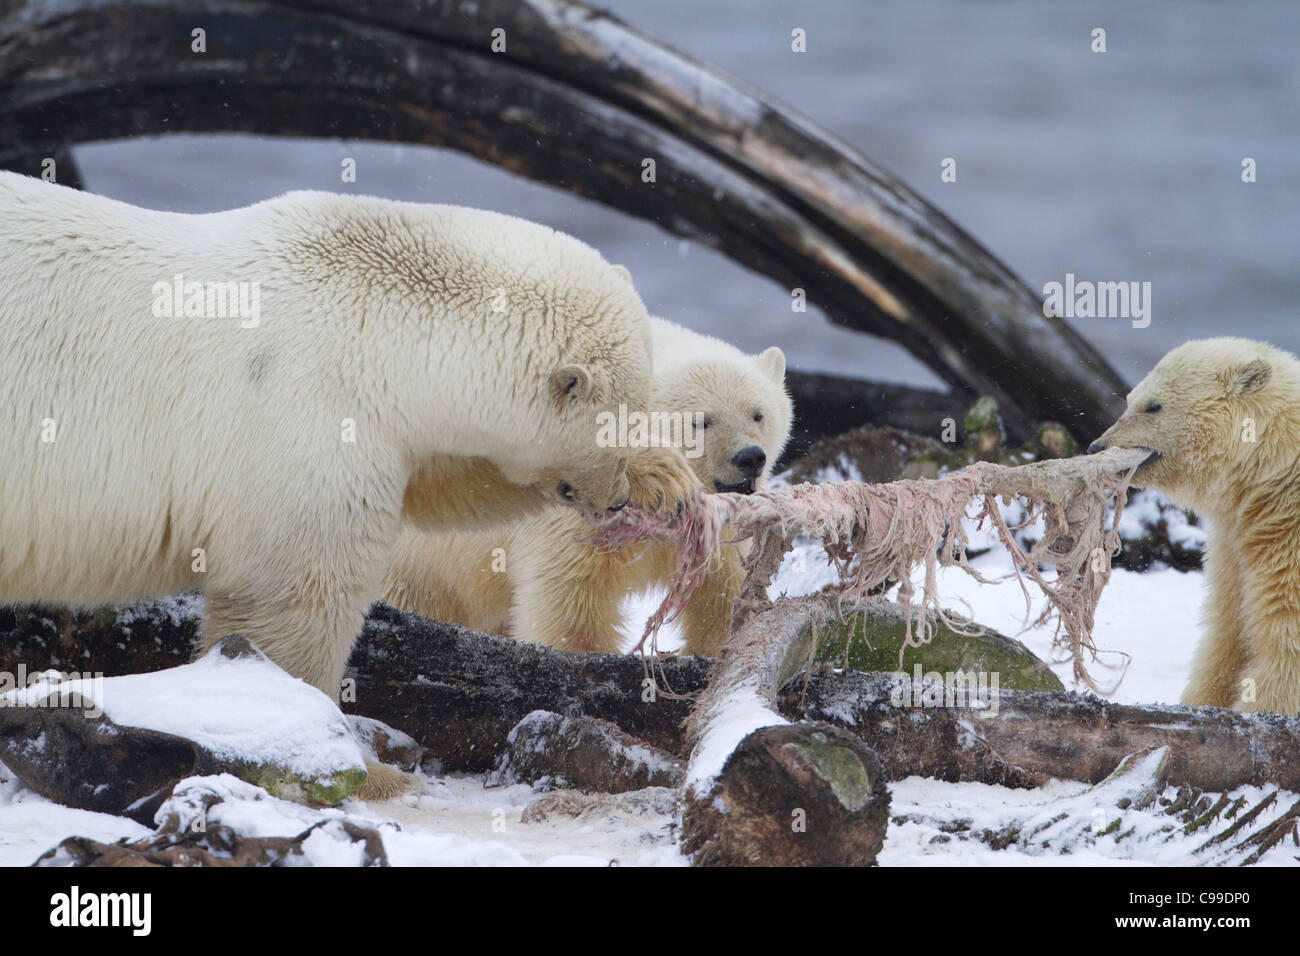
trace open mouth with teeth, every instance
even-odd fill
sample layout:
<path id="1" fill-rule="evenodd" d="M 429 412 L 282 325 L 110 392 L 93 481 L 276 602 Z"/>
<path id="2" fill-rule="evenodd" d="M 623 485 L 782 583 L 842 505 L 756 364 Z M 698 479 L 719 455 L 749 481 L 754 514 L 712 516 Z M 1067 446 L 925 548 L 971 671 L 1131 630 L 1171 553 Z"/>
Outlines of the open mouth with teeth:
<path id="1" fill-rule="evenodd" d="M 755 490 L 755 480 L 752 478 L 746 478 L 739 482 L 730 484 L 720 481 L 715 478 L 713 483 L 717 492 L 722 493 L 727 493 L 752 494 Z"/>

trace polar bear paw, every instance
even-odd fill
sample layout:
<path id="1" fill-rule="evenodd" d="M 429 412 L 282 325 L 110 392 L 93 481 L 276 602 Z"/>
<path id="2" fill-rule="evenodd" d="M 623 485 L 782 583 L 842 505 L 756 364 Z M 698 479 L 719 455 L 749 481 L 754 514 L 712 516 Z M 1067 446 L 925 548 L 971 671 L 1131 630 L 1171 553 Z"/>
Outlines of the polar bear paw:
<path id="1" fill-rule="evenodd" d="M 699 480 L 679 449 L 668 447 L 652 447 L 639 450 L 628 459 L 627 474 L 630 485 L 629 503 L 643 510 L 654 514 L 676 516 L 697 503 L 703 490 Z"/>
<path id="2" fill-rule="evenodd" d="M 354 795 L 358 799 L 368 802 L 384 802 L 395 799 L 412 790 L 418 779 L 416 775 L 402 771 L 398 768 L 370 760 L 365 760 L 367 774 L 366 779 Z"/>

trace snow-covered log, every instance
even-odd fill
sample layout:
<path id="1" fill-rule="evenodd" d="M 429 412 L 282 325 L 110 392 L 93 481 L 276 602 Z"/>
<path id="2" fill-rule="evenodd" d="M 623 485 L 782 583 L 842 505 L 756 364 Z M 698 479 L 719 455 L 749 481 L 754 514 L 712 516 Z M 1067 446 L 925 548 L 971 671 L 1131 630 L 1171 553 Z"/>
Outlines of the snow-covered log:
<path id="1" fill-rule="evenodd" d="M 1138 777 L 1125 774 L 1133 754 L 1160 752 L 1157 792 L 1167 786 L 1222 795 L 1246 786 L 1300 791 L 1300 719 L 1211 708 L 1115 704 L 1088 694 L 999 690 L 996 683 L 974 693 L 973 683 L 926 677 L 914 683 L 910 674 L 806 671 L 819 636 L 844 627 L 834 599 L 826 594 L 777 602 L 738 629 L 720 656 L 692 719 L 692 752 L 683 797 L 683 850 L 693 853 L 697 862 L 791 864 L 811 861 L 849 865 L 873 860 L 875 851 L 863 844 L 878 836 L 876 812 L 883 814 L 889 797 L 865 799 L 875 782 L 922 775 L 950 782 L 975 782 L 1029 789 L 1054 779 L 1097 783 L 1124 778 L 1128 786 Z M 1286 820 L 1259 832 L 1253 844 L 1241 842 L 1255 831 L 1239 834 L 1237 862 L 1258 859 L 1253 848 L 1264 850 L 1289 834 L 1300 808 L 1292 808 Z M 816 827 L 808 815 L 810 830 L 791 830 L 791 812 L 817 806 Z M 1097 836 L 1051 830 L 1060 842 Z M 1007 828 L 1016 838 L 1035 829 L 1034 821 Z M 1096 803 L 1106 786 L 1075 803 Z"/>
<path id="2" fill-rule="evenodd" d="M 796 615 L 772 615 L 753 618 L 725 643 L 690 721 L 691 752 L 685 781 L 681 789 L 683 818 L 682 845 L 697 865 L 871 865 L 882 846 L 888 821 L 889 798 L 884 768 L 872 750 L 849 733 L 824 723 L 805 721 L 789 723 L 777 713 L 776 695 L 784 677 L 808 661 L 807 629 Z"/>
<path id="3" fill-rule="evenodd" d="M 976 781 L 1014 786 L 1037 786 L 1054 777 L 1096 783 L 1108 776 L 1127 755 L 1144 750 L 1169 748 L 1168 783 L 1221 792 L 1245 785 L 1272 786 L 1300 792 L 1300 717 L 1246 713 L 1211 707 L 1118 704 L 1089 694 L 1001 690 L 970 705 L 951 686 L 925 679 L 914 686 L 906 675 L 816 672 L 787 683 L 777 701 L 781 713 L 789 717 L 829 722 L 860 736 L 881 758 L 892 780 L 915 774 L 950 781 Z M 825 603 L 819 613 L 834 616 L 834 609 Z M 781 614 L 779 606 L 762 616 Z"/>
<path id="4" fill-rule="evenodd" d="M 880 757 L 891 780 L 911 775 L 1029 787 L 1052 777 L 1096 783 L 1112 772 L 1127 754 L 1168 745 L 1170 784 L 1220 792 L 1249 784 L 1300 791 L 1300 719 L 1200 707 L 1118 704 L 1076 693 L 999 690 L 996 708 L 950 706 L 942 689 L 928 705 L 925 681 L 912 693 L 897 674 L 830 671 L 815 665 L 807 678 L 798 675 L 809 661 L 812 632 L 824 639 L 845 629 L 833 595 L 783 599 L 754 617 L 789 642 L 783 666 L 766 672 L 781 690 L 748 729 L 768 723 L 811 721 L 833 724 L 861 738 Z M 614 722 L 625 733 L 680 757 L 690 754 L 691 741 L 682 726 L 708 682 L 709 660 L 681 656 L 662 661 L 660 675 L 683 699 L 653 693 L 641 661 L 624 655 L 576 654 L 478 634 L 379 604 L 372 610 L 351 662 L 347 711 L 371 715 L 411 735 L 446 770 L 490 770 L 503 752 L 511 729 L 534 709 L 586 715 Z M 174 666 L 188 651 L 201 605 L 173 602 L 69 618 L 58 631 L 40 631 L 51 622 L 42 610 L 25 613 L 0 629 L 0 671 L 68 666 L 73 660 L 87 672 L 125 673 Z M 120 658 L 123 644 L 138 649 L 131 658 Z M 715 768 L 725 762 L 726 752 L 710 758 Z"/>

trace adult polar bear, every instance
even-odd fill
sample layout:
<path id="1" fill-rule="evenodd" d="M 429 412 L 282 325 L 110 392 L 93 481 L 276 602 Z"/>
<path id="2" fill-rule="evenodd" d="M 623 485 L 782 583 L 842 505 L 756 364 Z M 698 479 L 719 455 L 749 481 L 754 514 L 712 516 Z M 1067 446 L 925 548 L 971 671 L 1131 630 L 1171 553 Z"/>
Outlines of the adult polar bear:
<path id="1" fill-rule="evenodd" d="M 567 509 L 552 508 L 501 529 L 436 536 L 407 528 L 400 537 L 383 588 L 384 599 L 393 605 L 474 629 L 571 650 L 617 652 L 622 641 L 620 604 L 627 595 L 670 583 L 675 572 L 676 548 L 659 542 L 607 553 L 582 540 L 582 522 Z M 785 357 L 778 347 L 751 356 L 723 341 L 653 317 L 652 322 L 655 385 L 650 407 L 664 421 L 691 422 L 675 432 L 691 446 L 686 455 L 700 481 L 710 490 L 739 493 L 763 490 L 789 436 L 794 408 L 785 387 Z M 730 608 L 744 581 L 741 560 L 750 543 L 728 544 L 682 611 L 686 653 L 715 655 L 729 631 Z M 692 427 L 697 414 L 704 428 Z"/>
<path id="2" fill-rule="evenodd" d="M 250 636 L 279 665 L 336 699 L 346 659 L 379 586 L 403 519 L 434 531 L 470 530 L 516 519 L 561 498 L 594 509 L 661 502 L 667 510 L 683 506 L 698 493 L 698 483 L 682 459 L 603 447 L 596 441 L 600 411 L 646 408 L 652 383 L 648 317 L 625 272 L 571 236 L 485 211 L 298 192 L 242 209 L 200 216 L 149 211 L 14 174 L 0 175 L 0 601 L 95 606 L 202 588 L 207 597 L 206 645 L 233 631 Z M 158 292 L 178 276 L 195 283 L 257 282 L 258 321 L 155 315 Z"/>

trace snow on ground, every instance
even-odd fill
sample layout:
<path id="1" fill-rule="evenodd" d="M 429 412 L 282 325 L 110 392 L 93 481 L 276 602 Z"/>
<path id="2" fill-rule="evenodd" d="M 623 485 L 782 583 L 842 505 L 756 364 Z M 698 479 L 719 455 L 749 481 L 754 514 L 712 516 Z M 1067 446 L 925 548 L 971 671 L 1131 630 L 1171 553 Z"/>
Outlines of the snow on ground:
<path id="1" fill-rule="evenodd" d="M 383 804 L 361 805 L 372 818 L 392 821 L 403 828 L 403 835 L 396 840 L 385 834 L 385 844 L 394 865 L 468 865 L 479 861 L 498 865 L 663 866 L 688 865 L 675 844 L 676 824 L 671 814 L 655 812 L 654 807 L 636 812 L 623 809 L 617 800 L 608 808 L 597 807 L 574 818 L 557 812 L 538 822 L 521 822 L 522 811 L 541 796 L 525 784 L 485 790 L 480 776 L 455 774 L 427 781 L 426 792 Z"/>
<path id="2" fill-rule="evenodd" d="M 421 791 L 381 805 L 350 800 L 325 815 L 379 826 L 391 862 L 396 865 L 685 865 L 675 843 L 676 822 L 663 804 L 633 805 L 621 798 L 584 808 L 554 811 L 531 823 L 521 817 L 535 799 L 556 800 L 522 785 L 486 790 L 478 776 L 451 775 L 423 779 Z M 1084 783 L 1063 781 L 1029 792 L 971 783 L 952 784 L 915 777 L 891 783 L 892 817 L 908 818 L 892 825 L 880 861 L 882 865 L 1184 865 L 1208 862 L 1191 851 L 1204 840 L 1186 838 L 1115 841 L 1072 837 L 1068 850 L 1032 852 L 1013 846 L 995 851 L 979 840 L 952 838 L 949 831 L 954 822 L 969 821 L 969 830 L 992 829 L 1064 806 L 1086 809 L 1095 795 Z M 1116 569 L 1100 603 L 1094 637 L 1099 649 L 1126 652 L 1132 661 L 1113 699 L 1126 702 L 1176 702 L 1186 681 L 1200 630 L 1199 615 L 1204 596 L 1203 574 L 1161 570 L 1138 574 Z M 0 865 L 26 865 L 65 836 L 80 834 L 103 840 L 141 837 L 148 831 L 129 820 L 59 807 L 20 786 L 0 768 Z M 1020 587 L 1013 581 L 984 586 L 957 569 L 945 569 L 938 580 L 945 607 L 972 612 L 978 622 L 1020 639 L 1042 658 L 1051 658 L 1051 629 L 1022 631 L 1041 609 L 1043 599 L 1032 591 L 1028 614 Z M 240 794 L 245 784 L 224 777 L 229 792 L 220 814 L 247 832 L 290 835 L 301 832 L 322 813 Z M 800 542 L 784 563 L 770 593 L 805 594 L 831 583 L 835 577 L 813 542 Z M 628 600 L 625 631 L 631 644 L 662 595 L 650 594 Z M 971 562 L 987 577 L 1010 571 L 1010 557 L 997 545 Z M 322 837 L 309 856 L 315 863 L 348 863 L 347 852 Z M 1152 828 L 1168 820 L 1133 816 L 1138 811 L 1125 811 L 1124 827 Z M 1275 865 L 1300 863 L 1290 848 L 1279 848 L 1264 861 Z M 973 548 L 990 544 L 989 532 L 967 527 Z M 661 638 L 661 647 L 680 646 L 680 634 L 672 627 Z M 1295 804 L 1298 795 L 1282 793 L 1272 814 Z M 1053 665 L 1069 688 L 1070 664 Z M 1254 802 L 1262 794 L 1253 787 L 1238 792 Z M 1105 681 L 1109 672 L 1094 664 L 1093 673 Z M 1201 531 L 1189 526 L 1184 532 L 1189 539 Z M 192 783 L 211 787 L 216 777 Z M 133 722 L 152 720 L 133 712 Z"/>
<path id="3" fill-rule="evenodd" d="M 1087 828 L 1099 806 L 1090 800 L 1090 787 L 1074 781 L 1054 781 L 1036 790 L 1015 790 L 975 783 L 953 784 L 915 776 L 891 783 L 891 825 L 877 864 L 884 866 L 1181 866 L 1239 864 L 1246 852 L 1228 853 L 1197 849 L 1233 822 L 1225 819 L 1192 837 L 1164 839 L 1183 825 L 1158 813 L 1110 809 L 1100 818 L 1097 830 L 1104 830 L 1113 818 L 1123 821 L 1114 832 L 1135 831 L 1118 844 L 1111 833 L 1093 837 Z M 1071 829 L 1048 849 L 1039 848 L 1035 839 L 994 851 L 981 841 L 954 837 L 952 827 L 996 830 L 1030 821 L 1052 833 L 1048 822 L 1068 813 L 1056 826 Z M 1300 859 L 1287 839 L 1284 843 L 1263 857 L 1258 866 L 1298 866 Z M 1281 794 L 1266 815 L 1260 814 L 1261 825 L 1276 819 L 1297 800 L 1295 794 Z M 1258 787 L 1243 787 L 1233 793 L 1246 798 L 1248 808 L 1255 806 L 1267 793 Z"/>
<path id="4" fill-rule="evenodd" d="M 494 866 L 561 865 L 607 866 L 614 862 L 623 865 L 685 865 L 687 861 L 677 852 L 673 817 L 650 808 L 620 806 L 618 801 L 575 819 L 554 813 L 540 822 L 521 823 L 522 811 L 540 796 L 525 785 L 485 789 L 479 776 L 458 774 L 423 781 L 421 791 L 378 806 L 348 799 L 336 809 L 316 810 L 271 797 L 256 787 L 231 776 L 195 778 L 176 787 L 176 796 L 161 808 L 158 816 L 177 811 L 183 822 L 194 816 L 204 794 L 215 793 L 223 799 L 207 812 L 207 823 L 231 826 L 244 835 L 259 837 L 293 837 L 320 820 L 349 820 L 380 831 L 390 863 L 395 866 Z M 359 851 L 346 841 L 324 837 L 314 846 L 306 845 L 308 862 L 325 865 L 346 864 L 348 855 Z"/>
<path id="5" fill-rule="evenodd" d="M 686 866 L 676 844 L 676 822 L 670 809 L 659 806 L 628 806 L 628 800 L 613 800 L 575 815 L 554 811 L 536 822 L 521 822 L 522 810 L 541 796 L 524 785 L 485 790 L 480 776 L 456 774 L 422 780 L 421 791 L 381 805 L 347 799 L 338 809 L 314 810 L 278 798 L 231 776 L 193 778 L 177 786 L 177 795 L 159 811 L 159 816 L 184 806 L 188 795 L 212 791 L 224 799 L 207 813 L 208 825 L 223 824 L 251 837 L 294 837 L 321 820 L 350 820 L 379 830 L 391 866 Z M 144 838 L 153 831 L 129 819 L 60 806 L 23 787 L 0 764 L 0 866 L 26 866 L 65 838 L 79 834 L 106 843 Z M 318 832 L 305 843 L 306 861 L 316 865 L 356 865 L 357 845 Z"/>
<path id="6" fill-rule="evenodd" d="M 111 842 L 120 838 L 139 839 L 148 835 L 151 830 L 127 818 L 69 808 L 49 801 L 26 788 L 14 778 L 4 765 L 0 763 L 0 866 L 28 866 L 39 856 L 68 836 L 81 835 L 103 842 Z"/>
<path id="7" fill-rule="evenodd" d="M 1050 802 L 1075 796 L 1086 790 L 1085 784 L 1055 781 L 1036 790 L 1016 790 L 976 783 L 952 784 L 915 776 L 891 783 L 891 818 L 919 812 L 945 823 L 963 818 L 978 819 L 981 825 L 994 830 Z M 882 866 L 1061 866 L 1144 865 L 1145 862 L 1113 857 L 1102 850 L 1087 848 L 1064 854 L 1032 854 L 1015 845 L 994 852 L 981 843 L 956 840 L 936 842 L 943 832 L 938 826 L 925 823 L 891 824 L 878 864 Z M 1196 865 L 1183 853 L 1177 863 L 1183 865 Z"/>

